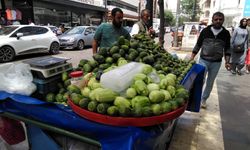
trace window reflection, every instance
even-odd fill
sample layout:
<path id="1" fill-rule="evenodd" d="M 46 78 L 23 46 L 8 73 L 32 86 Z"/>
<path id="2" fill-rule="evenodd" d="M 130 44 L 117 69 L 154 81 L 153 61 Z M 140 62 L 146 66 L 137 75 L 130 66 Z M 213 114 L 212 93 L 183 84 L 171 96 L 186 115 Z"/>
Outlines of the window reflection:
<path id="1" fill-rule="evenodd" d="M 58 26 L 63 23 L 67 26 L 71 26 L 71 12 L 69 11 L 53 9 L 44 8 L 40 7 L 34 7 L 34 15 L 36 24 L 47 25 L 48 23 L 54 25 Z"/>

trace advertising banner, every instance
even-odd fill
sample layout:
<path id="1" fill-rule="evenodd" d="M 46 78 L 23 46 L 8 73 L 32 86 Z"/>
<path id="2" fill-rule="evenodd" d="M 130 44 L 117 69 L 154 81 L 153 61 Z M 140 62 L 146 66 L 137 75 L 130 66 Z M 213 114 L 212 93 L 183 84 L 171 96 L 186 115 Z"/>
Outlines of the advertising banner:
<path id="1" fill-rule="evenodd" d="M 243 13 L 243 17 L 250 17 L 250 0 L 245 0 L 245 3 Z"/>

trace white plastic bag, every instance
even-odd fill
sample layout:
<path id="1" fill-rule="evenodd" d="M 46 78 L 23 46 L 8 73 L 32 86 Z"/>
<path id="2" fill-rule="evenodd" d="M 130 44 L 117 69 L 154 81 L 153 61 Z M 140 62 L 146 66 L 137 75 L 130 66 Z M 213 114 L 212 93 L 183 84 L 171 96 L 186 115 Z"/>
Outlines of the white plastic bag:
<path id="1" fill-rule="evenodd" d="M 140 63 L 132 62 L 127 64 L 116 68 L 103 74 L 102 75 L 100 81 L 101 85 L 105 88 L 108 88 L 116 92 L 121 92 L 128 88 L 131 84 L 133 80 L 134 75 L 142 71 L 144 64 Z"/>
<path id="2" fill-rule="evenodd" d="M 6 92 L 19 94 L 26 95 L 31 95 L 36 89 L 36 88 L 35 84 L 32 83 L 33 79 L 33 77 L 30 70 L 30 66 L 28 64 L 20 63 L 16 64 L 12 63 L 8 63 L 0 65 L 0 80 L 1 78 L 0 86 L 0 90 L 2 91 L 6 91 Z"/>

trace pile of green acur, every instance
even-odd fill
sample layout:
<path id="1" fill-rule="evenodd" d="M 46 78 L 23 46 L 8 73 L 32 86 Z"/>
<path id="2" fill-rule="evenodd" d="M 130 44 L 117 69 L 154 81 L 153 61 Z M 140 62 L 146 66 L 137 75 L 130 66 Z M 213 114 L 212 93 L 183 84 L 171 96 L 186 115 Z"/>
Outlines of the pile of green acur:
<path id="1" fill-rule="evenodd" d="M 86 87 L 80 88 L 74 85 L 70 84 L 70 79 L 67 72 L 62 73 L 62 78 L 64 85 L 60 85 L 60 91 L 56 94 L 50 92 L 45 99 L 50 102 L 57 102 L 66 104 L 69 96 L 73 103 L 87 110 L 98 113 L 113 116 L 147 117 L 149 116 L 160 115 L 174 110 L 184 105 L 189 96 L 187 91 L 179 84 L 195 62 L 192 62 L 181 60 L 174 57 L 163 49 L 148 36 L 144 34 L 137 34 L 129 41 L 122 36 L 118 40 L 111 48 L 101 48 L 98 53 L 94 55 L 92 60 L 82 59 L 79 63 L 77 70 L 82 70 L 85 74 L 84 78 L 88 83 Z M 101 74 L 120 66 L 121 66 L 133 61 L 140 62 L 145 64 L 143 71 L 135 75 L 131 84 L 123 93 L 117 93 L 109 89 L 102 87 L 99 80 Z M 154 72 L 159 77 L 160 81 L 156 82 L 147 74 Z"/>

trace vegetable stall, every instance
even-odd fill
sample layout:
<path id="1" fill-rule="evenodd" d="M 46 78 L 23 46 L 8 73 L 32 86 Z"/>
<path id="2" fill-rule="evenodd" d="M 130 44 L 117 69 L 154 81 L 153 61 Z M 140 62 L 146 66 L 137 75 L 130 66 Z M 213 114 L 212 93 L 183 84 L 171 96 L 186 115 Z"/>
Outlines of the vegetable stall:
<path id="1" fill-rule="evenodd" d="M 0 91 L 0 99 L 2 100 L 0 107 L 6 116 L 22 119 L 27 118 L 74 133 L 80 136 L 88 137 L 97 141 L 91 144 L 100 142 L 101 149 L 164 149 L 170 141 L 174 127 L 178 118 L 186 109 L 192 111 L 198 112 L 199 108 L 204 72 L 204 67 L 189 61 L 181 60 L 171 55 L 163 49 L 149 37 L 144 34 L 138 34 L 129 41 L 121 37 L 118 40 L 111 48 L 101 48 L 98 53 L 94 55 L 92 60 L 88 60 L 82 59 L 79 63 L 78 67 L 71 70 L 67 70 L 60 74 L 60 80 L 52 87 L 58 87 L 43 94 L 36 92 L 33 96 L 27 96 Z M 76 76 L 79 72 L 82 77 Z"/>

